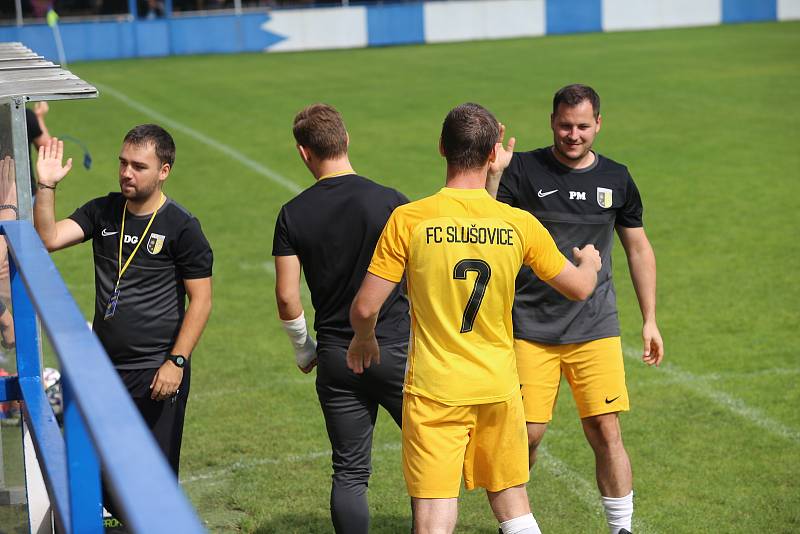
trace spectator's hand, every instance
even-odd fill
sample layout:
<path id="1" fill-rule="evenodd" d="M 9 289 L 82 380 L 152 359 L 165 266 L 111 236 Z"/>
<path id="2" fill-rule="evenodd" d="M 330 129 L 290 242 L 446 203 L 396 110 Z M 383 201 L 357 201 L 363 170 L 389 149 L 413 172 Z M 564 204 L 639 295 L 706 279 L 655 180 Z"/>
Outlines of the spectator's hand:
<path id="1" fill-rule="evenodd" d="M 1 336 L 0 343 L 4 349 L 15 349 L 15 336 L 13 318 L 12 314 L 6 309 L 2 315 L 0 315 L 0 338 Z"/>
<path id="2" fill-rule="evenodd" d="M 380 352 L 374 330 L 370 337 L 362 339 L 354 336 L 347 351 L 347 366 L 356 374 L 362 374 L 365 368 L 369 368 L 372 363 L 380 364 Z"/>
<path id="3" fill-rule="evenodd" d="M 0 204 L 17 206 L 16 182 L 15 160 L 7 155 L 0 163 Z M 16 217 L 12 210 L 2 210 L 0 213 L 0 219 L 15 219 Z"/>
<path id="4" fill-rule="evenodd" d="M 37 117 L 42 118 L 49 112 L 49 104 L 45 101 L 41 101 L 34 104 L 33 109 L 34 112 Z"/>
<path id="5" fill-rule="evenodd" d="M 72 158 L 68 159 L 65 165 L 62 165 L 63 157 L 63 142 L 54 137 L 49 142 L 41 147 L 38 152 L 37 169 L 39 183 L 52 187 L 59 183 L 68 173 L 72 167 Z"/>

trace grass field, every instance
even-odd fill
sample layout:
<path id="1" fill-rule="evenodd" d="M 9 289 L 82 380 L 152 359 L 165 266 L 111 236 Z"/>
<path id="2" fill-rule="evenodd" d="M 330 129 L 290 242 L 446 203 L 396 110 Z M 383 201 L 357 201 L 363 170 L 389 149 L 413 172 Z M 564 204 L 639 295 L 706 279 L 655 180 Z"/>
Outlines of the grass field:
<path id="1" fill-rule="evenodd" d="M 666 342 L 666 364 L 653 370 L 638 362 L 640 319 L 623 255 L 616 254 L 615 270 L 633 410 L 622 417 L 626 445 L 634 467 L 636 499 L 635 530 L 639 533 L 795 532 L 800 530 L 800 366 L 797 349 L 800 302 L 798 225 L 800 90 L 800 23 L 784 23 L 313 53 L 172 58 L 72 65 L 72 70 L 101 89 L 99 100 L 52 104 L 50 132 L 70 134 L 89 143 L 95 163 L 91 171 L 76 169 L 59 189 L 57 212 L 64 217 L 85 200 L 117 189 L 116 160 L 121 138 L 132 124 L 159 121 L 174 133 L 179 153 L 165 190 L 199 217 L 215 251 L 215 303 L 212 319 L 194 357 L 194 377 L 183 450 L 182 479 L 185 490 L 213 532 L 328 532 L 329 448 L 311 376 L 300 375 L 276 318 L 271 251 L 273 224 L 280 206 L 312 181 L 295 152 L 290 127 L 294 113 L 314 100 L 332 103 L 343 113 L 351 136 L 351 157 L 357 171 L 405 192 L 412 200 L 432 193 L 443 184 L 444 165 L 437 152 L 438 132 L 447 110 L 464 101 L 476 101 L 491 109 L 518 139 L 518 150 L 549 144 L 548 113 L 553 91 L 575 80 L 593 85 L 603 98 L 603 126 L 596 149 L 630 166 L 645 201 L 645 224 L 659 260 L 659 323 Z M 534 511 L 544 533 L 606 533 L 594 483 L 593 457 L 585 442 L 569 391 L 564 389 L 529 489 Z M 370 497 L 374 533 L 408 532 L 408 502 L 400 469 L 399 432 L 383 413 L 376 432 Z M 88 318 L 94 290 L 89 244 L 55 254 L 56 263 Z M 497 529 L 481 491 L 463 494 L 458 533 L 489 533 Z"/>

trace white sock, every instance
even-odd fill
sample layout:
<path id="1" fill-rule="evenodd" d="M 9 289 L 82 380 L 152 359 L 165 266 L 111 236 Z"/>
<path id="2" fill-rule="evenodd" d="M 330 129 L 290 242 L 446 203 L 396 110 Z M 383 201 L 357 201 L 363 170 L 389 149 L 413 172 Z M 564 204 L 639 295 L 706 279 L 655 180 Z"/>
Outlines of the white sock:
<path id="1" fill-rule="evenodd" d="M 532 513 L 515 518 L 501 523 L 500 528 L 503 534 L 542 534 L 535 519 L 534 518 Z"/>
<path id="2" fill-rule="evenodd" d="M 601 496 L 601 500 L 604 507 L 610 534 L 618 534 L 620 529 L 625 529 L 631 531 L 632 518 L 633 512 L 633 490 L 627 496 L 617 498 Z"/>

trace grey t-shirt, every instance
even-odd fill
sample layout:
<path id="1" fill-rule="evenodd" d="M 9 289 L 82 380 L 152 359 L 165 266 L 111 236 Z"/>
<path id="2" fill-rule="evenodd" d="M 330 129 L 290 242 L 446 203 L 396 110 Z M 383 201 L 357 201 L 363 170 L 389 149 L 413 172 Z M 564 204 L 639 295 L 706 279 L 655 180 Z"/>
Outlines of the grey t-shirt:
<path id="1" fill-rule="evenodd" d="M 515 338 L 550 344 L 569 344 L 616 336 L 620 333 L 612 275 L 612 250 L 615 225 L 626 227 L 642 227 L 642 202 L 637 188 L 626 167 L 600 155 L 591 167 L 579 170 L 570 169 L 556 160 L 549 147 L 527 152 L 515 153 L 500 182 L 496 199 L 532 213 L 550 232 L 560 250 L 568 259 L 572 259 L 572 248 L 592 244 L 600 251 L 603 265 L 598 275 L 598 285 L 588 300 L 581 302 L 572 302 L 538 278 L 529 267 L 523 267 L 516 280 L 516 295 L 512 314 Z"/>

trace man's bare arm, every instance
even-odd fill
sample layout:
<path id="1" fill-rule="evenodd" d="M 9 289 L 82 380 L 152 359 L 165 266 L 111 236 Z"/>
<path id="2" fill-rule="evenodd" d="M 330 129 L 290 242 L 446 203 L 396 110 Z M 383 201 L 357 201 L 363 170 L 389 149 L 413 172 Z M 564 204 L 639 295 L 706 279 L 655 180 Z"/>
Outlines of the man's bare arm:
<path id="1" fill-rule="evenodd" d="M 72 167 L 72 158 L 68 159 L 66 164 L 62 166 L 63 154 L 63 142 L 53 137 L 48 144 L 40 148 L 37 161 L 37 169 L 39 180 L 38 193 L 34 208 L 34 224 L 38 234 L 49 251 L 54 251 L 74 245 L 84 240 L 84 234 L 82 228 L 74 221 L 70 219 L 55 221 L 55 189 L 58 183 L 65 177 Z"/>
<path id="2" fill-rule="evenodd" d="M 602 265 L 599 253 L 593 245 L 587 245 L 581 249 L 573 248 L 573 254 L 576 265 L 567 261 L 559 274 L 545 282 L 570 300 L 579 301 L 587 299 L 595 289 L 597 282 L 597 273 Z"/>
<path id="3" fill-rule="evenodd" d="M 350 313 L 350 320 L 354 335 L 347 353 L 347 365 L 354 373 L 359 374 L 363 372 L 364 368 L 369 368 L 372 363 L 380 363 L 380 353 L 375 334 L 375 328 L 380 309 L 397 284 L 367 272 L 360 288 L 351 306 Z"/>
<path id="4" fill-rule="evenodd" d="M 296 363 L 299 369 L 304 373 L 308 373 L 317 365 L 316 342 L 308 333 L 304 312 L 300 296 L 300 278 L 302 266 L 298 256 L 275 256 L 276 284 L 275 289 L 278 312 L 282 325 L 294 348 Z"/>
<path id="5" fill-rule="evenodd" d="M 626 253 L 631 278 L 633 283 L 643 320 L 642 334 L 643 342 L 643 349 L 642 360 L 649 365 L 660 365 L 664 355 L 663 341 L 657 325 L 656 316 L 656 260 L 654 252 L 643 228 L 632 228 L 617 226 L 617 232 Z"/>
<path id="6" fill-rule="evenodd" d="M 205 278 L 184 280 L 184 285 L 189 302 L 183 321 L 171 353 L 189 358 L 199 340 L 206 325 L 212 309 L 212 280 L 210 276 Z M 155 375 L 151 385 L 151 399 L 156 400 L 163 400 L 174 395 L 178 389 L 183 377 L 184 369 L 176 366 L 172 361 L 167 360 L 161 366 Z"/>

